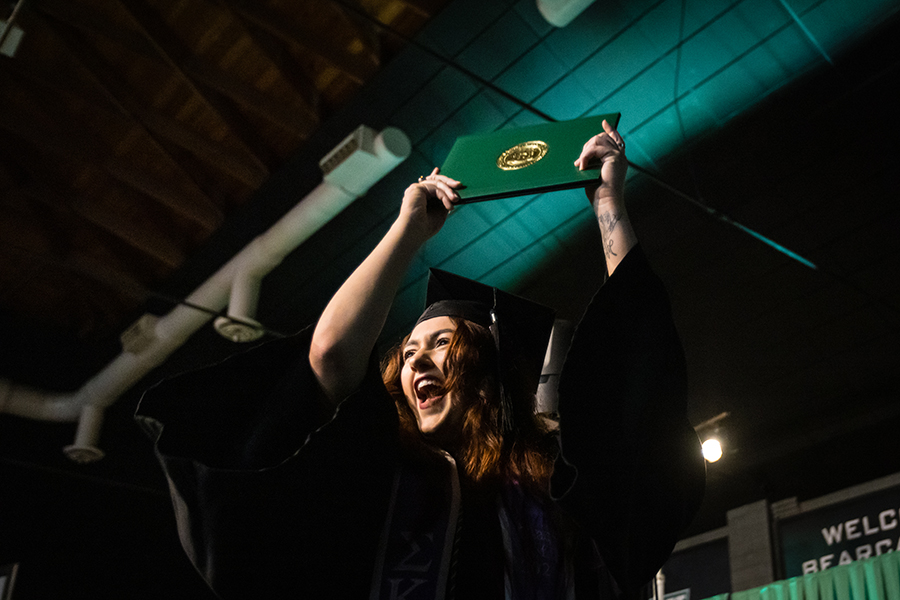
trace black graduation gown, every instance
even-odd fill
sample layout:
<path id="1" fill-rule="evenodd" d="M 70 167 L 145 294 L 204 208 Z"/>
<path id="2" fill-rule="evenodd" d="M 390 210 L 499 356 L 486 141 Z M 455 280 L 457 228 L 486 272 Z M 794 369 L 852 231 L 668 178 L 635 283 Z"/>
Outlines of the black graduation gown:
<path id="1" fill-rule="evenodd" d="M 382 562 L 385 522 L 397 500 L 397 464 L 413 466 L 404 473 L 420 473 L 430 497 L 411 501 L 404 491 L 398 497 L 435 513 L 453 513 L 454 469 L 422 469 L 400 449 L 396 408 L 384 388 L 374 358 L 362 386 L 333 410 L 324 405 L 308 362 L 310 329 L 295 336 L 266 343 L 208 368 L 176 376 L 146 391 L 135 417 L 155 443 L 156 452 L 170 484 L 180 540 L 199 572 L 222 598 L 367 598 L 373 583 L 373 569 Z M 597 293 L 575 333 L 559 386 L 562 446 L 566 462 L 578 469 L 574 482 L 554 478 L 551 491 L 559 507 L 577 527 L 579 540 L 572 570 L 578 599 L 635 591 L 657 572 L 701 502 L 705 468 L 695 434 L 686 419 L 686 379 L 683 355 L 662 283 L 653 275 L 640 247 L 635 247 Z M 391 580 L 396 597 L 420 584 Z"/>

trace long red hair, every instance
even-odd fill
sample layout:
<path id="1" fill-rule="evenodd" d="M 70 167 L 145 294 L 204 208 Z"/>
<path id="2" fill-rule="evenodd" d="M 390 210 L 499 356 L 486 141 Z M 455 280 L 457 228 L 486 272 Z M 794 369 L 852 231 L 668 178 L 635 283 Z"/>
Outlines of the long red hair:
<path id="1" fill-rule="evenodd" d="M 451 391 L 465 404 L 462 431 L 463 445 L 456 457 L 470 483 L 477 485 L 498 485 L 503 483 L 516 482 L 537 495 L 545 497 L 549 494 L 549 480 L 553 468 L 555 444 L 551 442 L 547 425 L 535 412 L 535 395 L 517 382 L 506 382 L 514 404 L 514 433 L 504 439 L 500 425 L 500 388 L 497 378 L 497 354 L 492 335 L 487 328 L 463 319 L 452 318 L 456 326 L 444 365 L 446 390 Z M 428 445 L 426 438 L 420 433 L 416 418 L 403 393 L 400 376 L 403 365 L 402 350 L 409 336 L 400 345 L 386 355 L 382 362 L 382 377 L 397 406 L 402 437 L 406 443 L 421 448 Z"/>

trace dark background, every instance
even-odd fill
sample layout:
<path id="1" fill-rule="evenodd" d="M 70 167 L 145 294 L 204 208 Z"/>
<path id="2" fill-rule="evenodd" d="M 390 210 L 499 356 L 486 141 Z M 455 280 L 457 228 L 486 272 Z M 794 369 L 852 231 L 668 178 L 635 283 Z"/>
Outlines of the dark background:
<path id="1" fill-rule="evenodd" d="M 833 57 L 834 65 L 820 65 L 715 130 L 701 136 L 657 166 L 663 179 L 741 222 L 777 239 L 821 266 L 814 272 L 666 191 L 639 174 L 629 181 L 629 211 L 648 254 L 670 290 L 691 373 L 691 417 L 694 424 L 728 411 L 722 426 L 727 456 L 711 466 L 705 504 L 687 536 L 725 525 L 725 511 L 759 499 L 812 498 L 900 470 L 900 402 L 898 237 L 898 79 L 900 22 L 894 16 Z M 209 597 L 178 545 L 168 493 L 147 441 L 130 419 L 143 387 L 165 375 L 227 355 L 235 349 L 207 328 L 108 410 L 100 443 L 109 456 L 95 464 L 74 466 L 59 451 L 73 440 L 75 425 L 37 422 L 0 415 L 0 564 L 20 562 L 16 599 Z M 20 313 L 4 309 L 0 373 L 11 380 L 57 390 L 74 389 L 119 350 L 114 336 L 80 337 Z M 362 237 L 338 218 L 267 279 L 261 319 L 278 331 L 291 331 L 312 320 L 352 262 L 346 255 L 327 277 L 308 278 L 304 264 L 330 255 L 329 239 Z M 566 252 L 536 269 L 517 291 L 576 313 L 590 286 L 561 296 L 572 281 L 599 281 L 597 235 L 584 230 L 566 241 Z M 269 220 L 270 206 L 259 201 L 236 212 L 197 254 L 158 286 L 167 296 L 182 296 Z M 402 84 L 390 79 L 373 83 L 326 120 L 331 126 L 368 116 L 374 127 L 384 121 L 366 95 Z M 285 168 L 307 176 L 338 133 L 325 133 L 304 145 Z M 302 306 L 294 300 L 324 278 L 333 286 L 318 286 Z M 279 180 L 275 177 L 263 190 L 277 196 Z M 408 171 L 428 162 L 416 154 Z M 150 298 L 144 306 L 161 313 L 160 304 Z M 309 175 L 302 185 L 310 188 L 317 182 Z"/>

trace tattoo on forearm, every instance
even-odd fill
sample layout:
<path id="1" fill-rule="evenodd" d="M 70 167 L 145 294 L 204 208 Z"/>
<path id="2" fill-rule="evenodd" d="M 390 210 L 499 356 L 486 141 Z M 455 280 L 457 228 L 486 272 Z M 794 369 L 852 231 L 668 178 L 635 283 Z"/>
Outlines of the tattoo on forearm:
<path id="1" fill-rule="evenodd" d="M 613 244 L 613 240 L 608 238 L 607 243 L 605 249 L 605 255 L 607 259 L 611 257 L 612 256 L 618 256 L 612 249 Z"/>
<path id="2" fill-rule="evenodd" d="M 599 215 L 598 219 L 601 230 L 601 234 L 605 242 L 604 252 L 607 259 L 613 256 L 618 256 L 613 250 L 614 241 L 610 236 L 615 230 L 620 220 L 620 216 L 612 212 L 606 212 Z"/>
<path id="3" fill-rule="evenodd" d="M 601 226 L 605 228 L 607 234 L 612 233 L 615 229 L 620 219 L 618 214 L 607 212 L 600 215 L 598 219 Z"/>

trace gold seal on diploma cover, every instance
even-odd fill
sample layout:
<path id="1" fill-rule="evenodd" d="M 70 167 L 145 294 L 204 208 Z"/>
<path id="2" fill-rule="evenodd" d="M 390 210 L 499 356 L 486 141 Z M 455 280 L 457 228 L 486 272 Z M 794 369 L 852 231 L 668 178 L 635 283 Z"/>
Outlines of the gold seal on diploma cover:
<path id="1" fill-rule="evenodd" d="M 528 141 L 516 145 L 503 152 L 497 159 L 497 166 L 503 170 L 515 170 L 527 167 L 541 160 L 546 154 L 548 150 L 548 145 L 542 141 Z"/>

